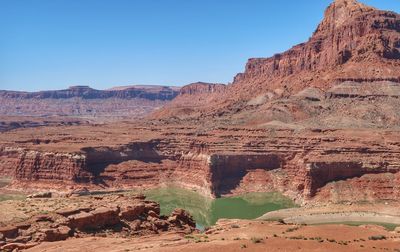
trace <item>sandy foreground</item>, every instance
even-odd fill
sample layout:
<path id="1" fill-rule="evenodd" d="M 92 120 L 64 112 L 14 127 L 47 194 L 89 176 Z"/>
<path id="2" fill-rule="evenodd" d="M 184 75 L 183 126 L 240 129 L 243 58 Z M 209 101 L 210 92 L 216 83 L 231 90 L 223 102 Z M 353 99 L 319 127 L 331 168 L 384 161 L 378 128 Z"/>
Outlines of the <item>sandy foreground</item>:
<path id="1" fill-rule="evenodd" d="M 90 251 L 164 251 L 168 252 L 179 251 L 400 251 L 400 234 L 393 231 L 388 231 L 381 227 L 368 225 L 358 227 L 342 225 L 323 225 L 319 226 L 287 225 L 276 222 L 233 220 L 220 220 L 215 227 L 204 234 L 195 234 L 187 236 L 176 234 L 163 234 L 159 236 L 123 239 L 103 238 L 97 237 L 81 239 L 72 239 L 60 242 L 44 243 L 26 251 L 39 252 L 50 252 L 63 251 L 67 252 Z M 371 240 L 372 237 L 382 237 L 386 237 L 381 240 Z"/>

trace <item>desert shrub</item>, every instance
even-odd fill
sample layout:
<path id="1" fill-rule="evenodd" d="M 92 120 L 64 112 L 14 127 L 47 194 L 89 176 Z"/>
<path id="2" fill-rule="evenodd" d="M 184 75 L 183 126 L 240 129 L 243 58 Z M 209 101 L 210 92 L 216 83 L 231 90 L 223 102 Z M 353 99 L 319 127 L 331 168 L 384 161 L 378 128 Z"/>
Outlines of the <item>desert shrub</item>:
<path id="1" fill-rule="evenodd" d="M 299 229 L 299 227 L 291 227 L 293 228 L 289 228 L 284 232 L 291 232 L 295 231 Z"/>
<path id="2" fill-rule="evenodd" d="M 386 238 L 386 236 L 382 235 L 374 235 L 376 236 L 371 236 L 367 239 L 372 240 L 385 240 Z"/>
<path id="3" fill-rule="evenodd" d="M 263 239 L 261 238 L 256 237 L 252 237 L 251 239 L 252 243 L 261 243 Z"/>

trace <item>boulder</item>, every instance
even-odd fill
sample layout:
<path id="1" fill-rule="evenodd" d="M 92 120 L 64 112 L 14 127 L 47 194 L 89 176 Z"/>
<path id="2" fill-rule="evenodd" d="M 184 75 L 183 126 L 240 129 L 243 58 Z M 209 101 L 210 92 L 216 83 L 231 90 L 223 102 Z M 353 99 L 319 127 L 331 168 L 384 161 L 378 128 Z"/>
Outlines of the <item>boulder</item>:
<path id="1" fill-rule="evenodd" d="M 151 201 L 145 201 L 145 210 L 146 212 L 153 211 L 157 214 L 160 215 L 160 205 L 158 203 Z"/>
<path id="2" fill-rule="evenodd" d="M 94 224 L 94 218 L 93 214 L 84 212 L 82 213 L 80 213 L 72 215 L 68 217 L 68 225 L 70 228 L 74 228 L 82 230 L 89 229 L 93 228 Z"/>
<path id="3" fill-rule="evenodd" d="M 90 230 L 99 229 L 104 227 L 113 226 L 120 223 L 119 212 L 119 208 L 100 207 L 88 213 L 82 212 L 84 213 L 79 213 L 68 217 L 68 226 L 71 228 L 75 228 L 81 230 Z"/>
<path id="4" fill-rule="evenodd" d="M 132 231 L 138 231 L 140 229 L 142 222 L 142 221 L 138 219 L 136 220 L 135 220 L 129 223 L 129 226 Z"/>
<path id="5" fill-rule="evenodd" d="M 6 241 L 8 243 L 25 243 L 29 242 L 32 238 L 32 237 L 28 235 L 26 236 L 19 236 L 13 239 L 11 239 L 7 238 Z"/>
<path id="6" fill-rule="evenodd" d="M 156 211 L 151 210 L 148 212 L 148 216 L 155 218 L 158 218 L 159 216 L 160 215 L 155 212 Z"/>
<path id="7" fill-rule="evenodd" d="M 52 197 L 52 193 L 50 192 L 42 192 L 33 194 L 27 196 L 27 198 L 50 198 Z"/>
<path id="8" fill-rule="evenodd" d="M 80 213 L 81 212 L 88 212 L 94 209 L 90 208 L 91 207 L 81 207 L 79 208 L 67 208 L 61 209 L 56 211 L 56 213 L 65 217 L 67 217 L 71 215 Z"/>
<path id="9" fill-rule="evenodd" d="M 19 229 L 25 230 L 30 228 L 31 226 L 31 224 L 27 222 L 23 222 L 21 223 L 17 223 L 15 226 Z"/>
<path id="10" fill-rule="evenodd" d="M 145 200 L 146 196 L 143 194 L 138 194 L 136 195 L 135 195 L 131 197 L 132 199 Z"/>
<path id="11" fill-rule="evenodd" d="M 40 231 L 45 235 L 41 238 L 44 239 L 41 241 L 45 241 L 49 242 L 65 240 L 72 235 L 72 231 L 69 227 L 65 226 L 60 226 L 60 227 L 53 229 L 45 229 Z"/>
<path id="12" fill-rule="evenodd" d="M 134 205 L 130 205 L 121 207 L 120 214 L 119 214 L 122 220 L 123 219 L 128 221 L 132 221 L 136 219 L 145 212 L 145 204 L 141 203 L 138 203 Z"/>
<path id="13" fill-rule="evenodd" d="M 90 195 L 90 190 L 88 188 L 84 187 L 82 188 L 76 189 L 72 191 L 68 194 L 65 196 L 70 197 L 74 197 L 85 196 Z"/>
<path id="14" fill-rule="evenodd" d="M 111 208 L 107 207 L 100 207 L 91 212 L 91 214 L 93 214 L 95 218 L 95 223 L 97 223 L 98 227 L 102 227 L 113 226 L 120 223 L 119 212 L 119 208 L 115 207 Z"/>
<path id="15" fill-rule="evenodd" d="M 18 233 L 18 228 L 15 226 L 6 226 L 4 227 L 0 227 L 0 234 L 5 238 L 13 238 L 17 237 Z"/>
<path id="16" fill-rule="evenodd" d="M 37 222 L 54 222 L 54 221 L 53 217 L 52 217 L 48 215 L 38 215 L 34 217 L 34 221 Z"/>
<path id="17" fill-rule="evenodd" d="M 169 226 L 169 225 L 168 221 L 160 219 L 158 219 L 153 222 L 155 226 L 158 230 L 167 231 Z"/>
<path id="18" fill-rule="evenodd" d="M 192 216 L 186 211 L 183 209 L 177 208 L 172 212 L 170 217 L 173 217 L 168 219 L 170 221 L 171 220 L 179 221 L 181 225 L 187 225 L 191 227 L 195 227 L 196 226 L 195 221 L 194 221 Z"/>
<path id="19" fill-rule="evenodd" d="M 31 248 L 39 244 L 37 243 L 26 243 L 28 244 L 20 243 L 10 243 L 5 245 L 4 244 L 1 248 L 0 246 L 0 251 L 17 251 Z"/>

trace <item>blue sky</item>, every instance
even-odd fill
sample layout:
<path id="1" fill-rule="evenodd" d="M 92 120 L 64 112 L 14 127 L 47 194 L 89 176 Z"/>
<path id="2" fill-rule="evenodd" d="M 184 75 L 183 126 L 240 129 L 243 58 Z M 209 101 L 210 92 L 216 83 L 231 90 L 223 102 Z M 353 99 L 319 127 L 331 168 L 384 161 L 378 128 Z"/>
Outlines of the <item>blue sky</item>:
<path id="1" fill-rule="evenodd" d="M 19 90 L 37 90 L 60 89 L 73 85 L 89 85 L 95 88 L 102 89 L 120 85 L 143 84 L 184 85 L 196 81 L 219 82 L 227 83 L 232 81 L 235 74 L 243 71 L 247 59 L 253 57 L 266 57 L 285 50 L 298 43 L 306 41 L 319 23 L 330 0 L 284 0 L 280 1 L 266 0 L 0 0 L 0 89 Z M 364 3 L 384 9 L 400 12 L 400 0 L 363 0 Z"/>

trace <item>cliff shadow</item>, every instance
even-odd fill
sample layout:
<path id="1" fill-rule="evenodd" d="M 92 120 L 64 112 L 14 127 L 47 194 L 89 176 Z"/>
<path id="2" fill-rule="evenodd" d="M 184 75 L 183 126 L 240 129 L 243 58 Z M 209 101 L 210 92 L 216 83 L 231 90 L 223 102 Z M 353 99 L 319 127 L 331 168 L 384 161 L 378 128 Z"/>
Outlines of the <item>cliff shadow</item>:
<path id="1" fill-rule="evenodd" d="M 95 178 L 95 183 L 103 184 L 103 182 L 100 175 L 104 172 L 107 167 L 111 165 L 117 165 L 130 160 L 135 160 L 147 163 L 154 163 L 161 164 L 161 161 L 166 158 L 160 154 L 155 148 L 158 143 L 152 142 L 142 142 L 140 143 L 134 143 L 127 145 L 120 146 L 112 148 L 113 147 L 101 147 L 91 148 L 93 147 L 83 148 L 82 150 L 86 156 L 86 167 L 87 171 L 91 173 Z"/>
<path id="2" fill-rule="evenodd" d="M 220 197 L 223 194 L 228 194 L 230 193 L 239 186 L 243 179 L 250 171 L 259 170 L 265 170 L 267 171 L 279 168 L 281 167 L 281 158 L 278 156 L 273 154 L 261 155 L 247 154 L 249 155 L 213 155 L 211 159 L 211 172 L 212 174 L 211 179 L 213 191 L 216 197 Z"/>

